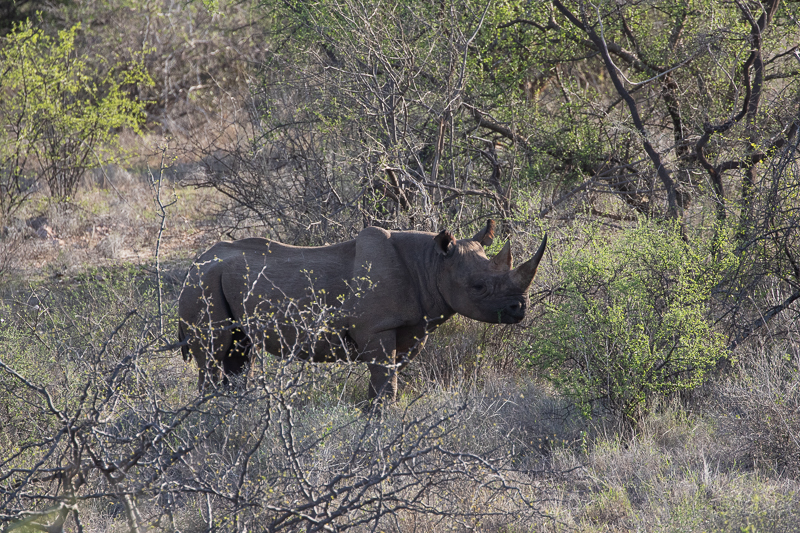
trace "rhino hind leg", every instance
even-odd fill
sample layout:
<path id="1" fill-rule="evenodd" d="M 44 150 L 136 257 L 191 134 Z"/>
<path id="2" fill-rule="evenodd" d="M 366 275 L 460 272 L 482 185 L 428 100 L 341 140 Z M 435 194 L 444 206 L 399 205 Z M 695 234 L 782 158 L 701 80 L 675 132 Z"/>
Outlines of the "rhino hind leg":
<path id="1" fill-rule="evenodd" d="M 209 378 L 213 386 L 236 387 L 244 385 L 247 378 L 248 370 L 251 365 L 252 342 L 240 327 L 228 327 L 217 330 L 211 346 L 198 346 L 195 357 L 199 370 L 198 388 L 202 392 L 204 388 L 206 379 Z"/>
<path id="2" fill-rule="evenodd" d="M 230 383 L 232 377 L 234 382 L 240 381 L 240 377 L 245 376 L 251 363 L 250 359 L 252 348 L 252 343 L 250 339 L 241 328 L 234 328 L 231 332 L 231 344 L 230 348 L 227 352 L 222 354 L 221 364 L 222 368 L 222 383 L 226 385 Z"/>
<path id="3" fill-rule="evenodd" d="M 207 328 L 187 326 L 186 331 L 181 332 L 188 341 L 186 345 L 182 347 L 185 359 L 193 358 L 198 368 L 198 390 L 203 393 L 208 379 L 215 386 L 222 385 L 226 386 L 230 384 L 230 377 L 238 376 L 246 371 L 250 358 L 252 344 L 249 338 L 240 328 L 223 327 Z"/>
<path id="4" fill-rule="evenodd" d="M 198 389 L 202 394 L 208 379 L 213 386 L 224 386 L 239 385 L 242 381 L 239 376 L 245 376 L 249 366 L 252 349 L 252 341 L 242 328 L 237 323 L 230 305 L 218 280 L 208 277 L 212 281 L 207 284 L 199 282 L 183 289 L 190 302 L 194 298 L 201 302 L 197 309 L 189 306 L 183 317 L 178 336 L 189 337 L 188 343 L 183 348 L 185 358 L 193 358 L 198 366 Z"/>

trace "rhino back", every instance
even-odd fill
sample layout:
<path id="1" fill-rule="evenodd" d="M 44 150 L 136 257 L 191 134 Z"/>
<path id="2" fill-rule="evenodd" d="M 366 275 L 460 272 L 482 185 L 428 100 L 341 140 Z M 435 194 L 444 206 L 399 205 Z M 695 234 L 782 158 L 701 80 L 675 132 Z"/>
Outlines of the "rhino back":
<path id="1" fill-rule="evenodd" d="M 234 312 L 234 318 L 239 319 L 245 311 L 252 313 L 258 304 L 268 302 L 276 303 L 288 299 L 300 301 L 312 298 L 328 301 L 347 291 L 347 281 L 352 277 L 353 241 L 322 247 L 295 247 L 257 238 L 252 238 L 233 242 L 218 243 L 206 252 L 198 262 L 206 262 L 211 265 L 206 274 L 213 280 L 219 272 L 220 283 L 226 299 Z"/>

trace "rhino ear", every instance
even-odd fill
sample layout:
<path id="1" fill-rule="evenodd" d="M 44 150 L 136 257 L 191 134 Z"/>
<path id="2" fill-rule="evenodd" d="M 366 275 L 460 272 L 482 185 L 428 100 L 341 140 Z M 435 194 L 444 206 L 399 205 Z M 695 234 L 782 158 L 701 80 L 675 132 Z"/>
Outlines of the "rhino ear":
<path id="1" fill-rule="evenodd" d="M 478 241 L 482 246 L 486 247 L 491 245 L 495 237 L 495 229 L 496 225 L 494 220 L 488 218 L 485 228 L 476 234 L 473 238 L 473 240 Z"/>
<path id="2" fill-rule="evenodd" d="M 456 241 L 453 235 L 449 231 L 443 230 L 434 238 L 436 251 L 444 256 L 448 256 L 452 254 L 455 248 Z"/>
<path id="3" fill-rule="evenodd" d="M 513 266 L 513 259 L 510 248 L 510 241 L 507 241 L 501 251 L 490 260 L 491 269 L 502 271 L 509 271 Z"/>

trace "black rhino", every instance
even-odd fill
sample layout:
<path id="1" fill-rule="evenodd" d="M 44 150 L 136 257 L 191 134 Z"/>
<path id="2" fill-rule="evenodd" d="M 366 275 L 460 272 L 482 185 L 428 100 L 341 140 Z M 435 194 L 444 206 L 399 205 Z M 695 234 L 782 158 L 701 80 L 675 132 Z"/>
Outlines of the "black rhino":
<path id="1" fill-rule="evenodd" d="M 187 275 L 179 301 L 179 333 L 184 359 L 194 358 L 199 368 L 199 386 L 202 391 L 208 370 L 215 381 L 246 371 L 254 346 L 279 356 L 293 356 L 319 361 L 347 358 L 368 362 L 371 374 L 369 396 L 395 400 L 397 386 L 396 370 L 417 355 L 429 333 L 456 313 L 488 323 L 517 323 L 525 316 L 527 293 L 546 247 L 546 235 L 533 258 L 513 269 L 509 243 L 491 260 L 482 250 L 494 239 L 495 223 L 491 220 L 471 239 L 456 240 L 449 232 L 390 231 L 367 226 L 354 240 L 322 247 L 295 247 L 259 238 L 217 243 L 198 257 Z M 327 309 L 329 320 L 321 325 L 308 322 Z"/>

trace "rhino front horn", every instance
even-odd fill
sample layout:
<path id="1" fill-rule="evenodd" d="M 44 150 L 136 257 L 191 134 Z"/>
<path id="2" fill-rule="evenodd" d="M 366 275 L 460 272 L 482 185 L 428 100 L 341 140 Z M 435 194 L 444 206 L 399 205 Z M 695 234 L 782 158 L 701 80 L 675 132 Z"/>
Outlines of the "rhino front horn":
<path id="1" fill-rule="evenodd" d="M 534 257 L 529 260 L 510 272 L 511 279 L 522 291 L 527 291 L 536 273 L 540 261 L 545 251 L 547 240 L 547 235 L 545 235 Z"/>

